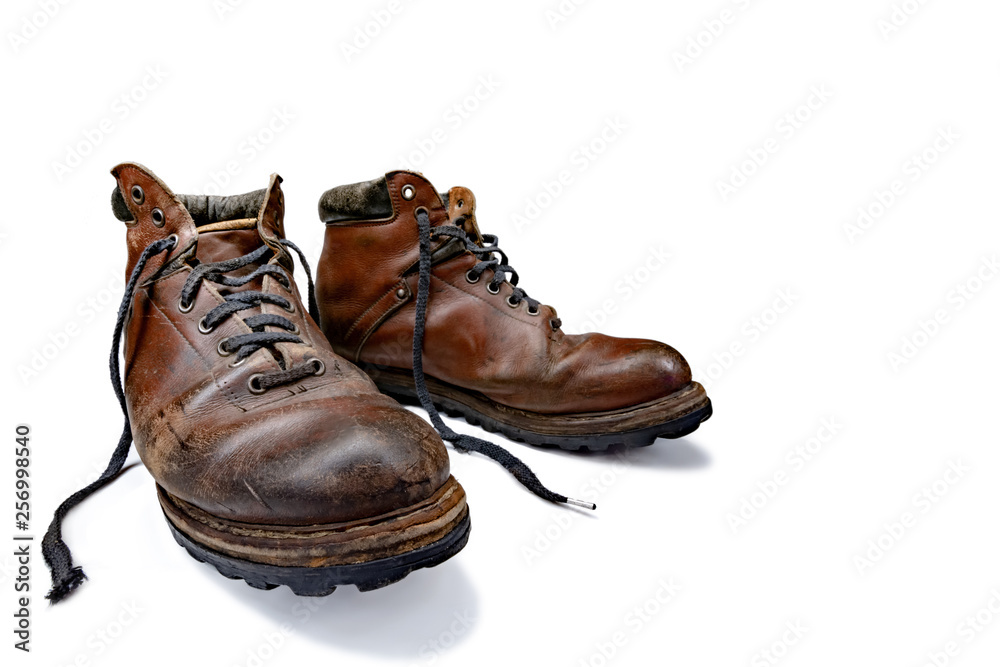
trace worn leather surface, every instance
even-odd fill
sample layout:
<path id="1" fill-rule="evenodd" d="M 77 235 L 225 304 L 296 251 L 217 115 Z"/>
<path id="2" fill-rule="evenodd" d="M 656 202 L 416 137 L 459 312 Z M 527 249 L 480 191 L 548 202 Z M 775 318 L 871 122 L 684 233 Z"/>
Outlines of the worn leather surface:
<path id="1" fill-rule="evenodd" d="M 153 258 L 147 265 L 126 322 L 124 380 L 128 409 L 138 454 L 154 478 L 169 493 L 216 516 L 251 524 L 302 525 L 351 521 L 396 511 L 432 496 L 449 478 L 448 456 L 442 441 L 429 425 L 380 393 L 366 375 L 335 353 L 308 314 L 293 280 L 289 289 L 269 274 L 238 288 L 203 282 L 189 313 L 179 310 L 180 292 L 194 261 L 211 262 L 234 258 L 268 244 L 278 253 L 274 258 L 291 276 L 292 259 L 276 239 L 283 238 L 283 197 L 278 176 L 272 178 L 254 228 L 200 234 L 184 206 L 162 182 L 138 164 L 123 164 L 112 170 L 134 219 L 127 225 L 128 273 L 147 244 L 176 233 L 181 241 L 176 250 Z M 280 370 L 275 354 L 265 347 L 234 368 L 233 356 L 221 356 L 217 346 L 224 337 L 251 332 L 242 319 L 260 312 L 280 314 L 298 325 L 303 343 L 279 343 L 275 349 L 288 368 L 320 358 L 326 372 L 255 395 L 246 386 L 251 375 Z M 200 333 L 197 322 L 222 300 L 223 290 L 259 289 L 291 299 L 295 312 L 268 303 L 230 316 L 209 334 Z M 136 183 L 144 190 L 144 201 L 138 205 L 128 194 Z M 166 213 L 163 228 L 151 224 L 153 207 Z M 162 275 L 156 273 L 164 266 L 176 267 Z"/>
<path id="2" fill-rule="evenodd" d="M 433 266 L 423 358 L 425 372 L 436 379 L 479 393 L 507 406 L 539 413 L 568 414 L 618 409 L 651 401 L 671 394 L 691 382 L 690 366 L 674 348 L 653 340 L 616 338 L 596 333 L 568 335 L 552 324 L 557 315 L 550 306 L 540 305 L 538 315 L 530 315 L 525 301 L 514 309 L 505 302 L 514 289 L 506 281 L 495 296 L 486 290 L 491 274 L 488 270 L 472 285 L 464 276 L 479 260 L 467 251 Z M 451 224 L 461 216 L 466 233 L 479 237 L 474 195 L 466 188 L 452 188 L 447 195 L 448 210 L 434 186 L 418 173 L 398 171 L 385 174 L 393 209 L 392 215 L 380 220 L 344 221 L 327 224 L 323 252 L 317 272 L 317 291 L 322 327 L 336 351 L 350 360 L 411 370 L 417 282 L 418 231 L 415 213 L 421 206 L 428 211 L 432 226 Z M 404 184 L 415 187 L 415 197 L 408 201 L 400 195 Z"/>

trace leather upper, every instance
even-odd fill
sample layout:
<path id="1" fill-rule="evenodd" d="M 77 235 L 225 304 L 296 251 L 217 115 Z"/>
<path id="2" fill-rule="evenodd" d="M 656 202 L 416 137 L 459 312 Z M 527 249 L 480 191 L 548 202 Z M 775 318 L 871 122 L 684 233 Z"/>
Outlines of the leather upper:
<path id="1" fill-rule="evenodd" d="M 293 280 L 287 288 L 275 275 L 264 275 L 238 288 L 202 281 L 188 313 L 180 307 L 181 289 L 195 264 L 236 258 L 267 244 L 275 251 L 268 262 L 280 264 L 292 276 L 293 261 L 283 246 L 283 200 L 279 177 L 273 175 L 254 225 L 249 229 L 199 232 L 185 206 L 160 180 L 138 164 L 126 163 L 112 170 L 134 220 L 127 224 L 128 274 L 149 242 L 177 234 L 178 246 L 149 260 L 135 294 L 124 333 L 124 382 L 127 405 L 138 454 L 157 482 L 171 494 L 216 515 L 235 521 L 281 525 L 306 525 L 363 519 L 395 511 L 428 498 L 449 479 L 448 457 L 442 441 L 428 424 L 379 393 L 366 374 L 335 354 L 305 308 Z M 252 332 L 243 319 L 260 312 L 281 315 L 296 324 L 302 343 L 279 343 L 256 351 L 238 366 L 217 347 L 225 337 Z M 208 334 L 199 331 L 199 321 L 230 292 L 251 289 L 279 295 L 292 301 L 292 312 L 268 302 L 229 316 Z M 324 372 L 256 394 L 247 386 L 252 375 L 282 370 L 279 357 L 286 368 L 321 360 Z M 153 209 L 163 211 L 161 228 L 153 222 Z M 142 189 L 141 202 L 130 196 L 135 185 Z"/>
<path id="2" fill-rule="evenodd" d="M 539 413 L 564 414 L 615 410 L 659 399 L 689 384 L 692 372 L 683 357 L 668 345 L 650 340 L 616 338 L 596 333 L 567 335 L 559 328 L 555 310 L 543 304 L 533 316 L 524 300 L 515 308 L 506 302 L 514 288 L 505 281 L 496 295 L 488 292 L 489 270 L 474 284 L 465 276 L 480 260 L 469 251 L 448 246 L 446 236 L 431 244 L 435 254 L 427 313 L 423 360 L 425 372 L 434 378 L 482 394 L 503 405 Z M 393 212 L 382 219 L 344 220 L 329 215 L 322 257 L 317 272 L 317 294 L 322 328 L 338 353 L 353 361 L 411 370 L 419 237 L 415 211 L 426 208 L 432 227 L 459 223 L 472 238 L 480 238 L 473 193 L 465 188 L 452 188 L 444 199 L 421 174 L 395 170 L 384 175 Z"/>

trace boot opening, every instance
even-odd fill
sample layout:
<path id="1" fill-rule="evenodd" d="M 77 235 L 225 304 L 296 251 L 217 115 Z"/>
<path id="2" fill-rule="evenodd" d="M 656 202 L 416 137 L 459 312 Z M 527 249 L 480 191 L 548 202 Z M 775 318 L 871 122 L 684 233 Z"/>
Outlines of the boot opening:
<path id="1" fill-rule="evenodd" d="M 251 218 L 256 219 L 265 200 L 266 188 L 243 194 L 230 196 L 192 195 L 176 195 L 177 199 L 185 206 L 196 227 L 201 227 Z M 112 193 L 111 202 L 115 217 L 123 222 L 131 222 L 133 217 L 120 190 L 116 187 Z"/>

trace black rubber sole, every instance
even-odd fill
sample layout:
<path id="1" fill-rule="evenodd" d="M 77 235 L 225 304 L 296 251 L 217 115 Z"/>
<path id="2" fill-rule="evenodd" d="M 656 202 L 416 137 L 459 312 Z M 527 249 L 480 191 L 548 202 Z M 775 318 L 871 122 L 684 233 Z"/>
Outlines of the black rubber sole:
<path id="1" fill-rule="evenodd" d="M 318 597 L 331 594 L 338 586 L 353 585 L 363 592 L 378 589 L 399 581 L 415 570 L 439 565 L 459 552 L 467 543 L 471 527 L 470 517 L 467 512 L 460 524 L 446 536 L 438 541 L 403 554 L 358 564 L 340 565 L 325 567 L 283 567 L 248 561 L 227 556 L 195 542 L 175 527 L 168 518 L 167 522 L 174 538 L 196 560 L 211 565 L 222 575 L 231 579 L 242 579 L 253 588 L 269 590 L 285 584 L 297 595 Z"/>
<path id="2" fill-rule="evenodd" d="M 432 393 L 431 397 L 437 409 L 452 417 L 462 417 L 471 425 L 478 426 L 491 433 L 499 433 L 512 440 L 542 447 L 555 447 L 570 451 L 588 450 L 593 451 L 603 451 L 614 445 L 623 445 L 629 447 L 639 447 L 651 445 L 658 438 L 676 439 L 690 434 L 712 415 L 712 405 L 710 399 L 705 406 L 675 419 L 641 429 L 631 431 L 582 435 L 553 435 L 534 432 L 498 420 L 483 414 L 459 401 Z M 376 380 L 380 390 L 402 403 L 421 407 L 415 391 L 395 385 L 385 387 Z"/>

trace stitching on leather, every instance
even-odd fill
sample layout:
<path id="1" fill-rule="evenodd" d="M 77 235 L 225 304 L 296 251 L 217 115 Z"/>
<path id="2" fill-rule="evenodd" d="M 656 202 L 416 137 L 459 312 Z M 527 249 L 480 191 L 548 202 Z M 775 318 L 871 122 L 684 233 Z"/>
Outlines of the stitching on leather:
<path id="1" fill-rule="evenodd" d="M 401 512 L 391 512 L 387 514 L 360 520 L 320 524 L 313 530 L 304 529 L 282 532 L 282 536 L 291 539 L 311 539 L 333 535 L 345 535 L 383 525 L 389 525 L 410 519 L 415 514 L 445 504 L 462 488 L 456 483 L 448 484 L 447 488 L 439 498 L 429 498 Z M 170 496 L 171 501 L 188 519 L 230 534 L 252 535 L 268 528 L 266 524 L 245 524 L 216 517 L 192 504 L 182 499 Z M 457 503 L 448 512 L 464 511 L 466 503 Z M 439 520 L 441 516 L 432 516 L 427 524 Z M 197 515 L 186 510 L 188 506 L 198 511 Z M 344 523 L 349 525 L 341 527 Z"/>
<path id="2" fill-rule="evenodd" d="M 387 293 L 385 293 L 380 297 L 360 315 L 358 317 L 344 335 L 344 339 L 349 339 L 353 331 L 368 314 L 371 311 L 376 308 L 383 298 L 384 299 Z"/>
<path id="3" fill-rule="evenodd" d="M 525 320 L 515 316 L 511 313 L 506 312 L 497 306 L 483 298 L 459 288 L 447 281 L 432 274 L 431 278 L 455 290 L 464 295 L 478 300 L 494 309 L 498 313 L 515 321 L 530 326 L 539 326 L 534 322 Z M 544 321 L 540 319 L 539 322 Z"/>
<path id="4" fill-rule="evenodd" d="M 373 333 L 405 305 L 411 300 L 408 298 L 404 301 L 398 301 L 390 305 L 388 309 L 367 329 L 357 347 L 355 358 L 356 364 L 360 359 L 361 351 L 364 345 Z M 390 290 L 387 294 L 382 297 L 383 299 L 393 294 L 402 284 L 406 288 L 408 297 L 412 296 L 412 292 L 404 279 Z"/>
<path id="5" fill-rule="evenodd" d="M 393 218 L 385 219 L 377 221 L 372 221 L 349 223 L 324 223 L 327 227 L 342 228 L 349 229 L 349 228 L 372 227 L 384 226 L 392 223 L 396 221 L 398 217 L 394 216 Z"/>
<path id="6" fill-rule="evenodd" d="M 180 330 L 159 306 L 154 300 L 149 297 L 148 292 L 143 295 L 150 304 L 173 329 L 203 363 L 208 366 L 208 374 L 212 378 L 213 382 L 227 397 L 236 407 L 240 408 L 234 397 L 229 389 L 220 385 L 219 384 L 215 374 L 212 370 L 212 366 L 197 349 L 187 337 Z"/>
<path id="7" fill-rule="evenodd" d="M 447 281 L 432 274 L 431 276 L 432 282 L 436 281 L 453 289 L 465 296 L 476 299 L 489 306 L 498 313 L 519 323 L 531 326 L 540 326 L 539 324 L 519 318 L 510 313 L 506 312 L 483 298 L 465 291 L 453 285 Z M 400 307 L 391 310 L 370 328 L 362 342 L 359 344 L 355 353 L 355 363 L 359 362 L 364 345 L 373 333 L 387 321 L 400 312 L 402 306 L 408 304 L 409 300 L 405 302 L 401 302 Z"/>
<path id="8" fill-rule="evenodd" d="M 240 403 L 242 397 L 237 395 L 233 389 L 231 382 L 224 385 L 219 383 L 219 379 L 213 369 L 211 375 L 215 384 L 237 408 L 244 412 L 249 412 L 253 407 L 247 408 Z M 225 302 L 216 288 L 207 282 L 202 285 L 221 303 Z M 241 326 L 248 332 L 251 330 L 242 319 L 237 317 L 228 319 L 236 319 Z M 273 358 L 268 361 L 277 367 L 277 363 Z"/>
<path id="9" fill-rule="evenodd" d="M 206 365 L 211 366 L 207 361 L 195 347 L 192 343 L 177 327 L 158 304 L 151 298 L 147 292 L 144 295 L 146 299 L 153 308 L 157 310 L 160 314 L 185 342 Z"/>
<path id="10" fill-rule="evenodd" d="M 202 361 L 209 367 L 208 373 L 215 385 L 237 409 L 244 410 L 239 404 L 237 398 L 230 387 L 221 385 L 212 366 L 190 341 L 176 326 L 159 306 L 150 300 L 150 302 L 161 314 Z"/>

